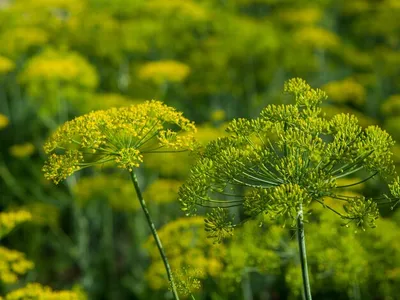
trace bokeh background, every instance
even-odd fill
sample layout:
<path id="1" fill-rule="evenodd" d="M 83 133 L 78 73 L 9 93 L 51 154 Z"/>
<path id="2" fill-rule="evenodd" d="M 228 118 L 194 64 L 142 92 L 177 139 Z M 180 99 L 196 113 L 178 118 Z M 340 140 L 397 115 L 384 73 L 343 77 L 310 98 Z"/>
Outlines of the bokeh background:
<path id="1" fill-rule="evenodd" d="M 55 289 L 78 290 L 90 299 L 169 299 L 166 275 L 128 177 L 122 172 L 106 166 L 79 173 L 57 186 L 45 180 L 41 170 L 45 157 L 42 148 L 45 139 L 61 124 L 79 115 L 95 110 L 128 105 L 156 98 L 180 110 L 198 125 L 197 137 L 202 144 L 223 135 L 226 122 L 237 117 L 254 117 L 269 103 L 287 103 L 291 100 L 282 94 L 283 82 L 291 77 L 303 77 L 314 87 L 323 88 L 330 96 L 323 109 L 328 116 L 345 111 L 357 116 L 362 126 L 380 125 L 400 142 L 400 1 L 396 0 L 29 0 L 1 0 L 0 8 L 0 208 L 2 212 L 28 213 L 25 222 L 0 239 L 0 291 L 2 295 L 35 281 Z M 193 293 L 197 299 L 301 299 L 301 278 L 294 230 L 272 222 L 260 228 L 257 220 L 245 224 L 232 239 L 216 246 L 206 238 L 202 217 L 186 217 L 180 210 L 176 192 L 188 173 L 193 157 L 185 153 L 147 156 L 139 171 L 139 179 L 172 265 L 181 284 L 191 286 L 200 278 L 202 287 Z M 382 216 L 376 229 L 356 232 L 341 225 L 343 221 L 316 206 L 313 223 L 306 224 L 308 251 L 313 295 L 317 299 L 400 299 L 400 210 L 381 207 Z M 378 179 L 346 193 L 380 194 L 382 187 Z M 400 143 L 393 149 L 396 164 L 400 162 Z"/>

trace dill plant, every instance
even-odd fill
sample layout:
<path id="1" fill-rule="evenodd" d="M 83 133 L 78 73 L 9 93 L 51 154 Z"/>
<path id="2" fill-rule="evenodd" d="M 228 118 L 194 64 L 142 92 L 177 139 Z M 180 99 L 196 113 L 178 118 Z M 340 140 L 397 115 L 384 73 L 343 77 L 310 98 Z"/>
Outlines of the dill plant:
<path id="1" fill-rule="evenodd" d="M 101 165 L 107 163 L 115 163 L 119 168 L 126 169 L 129 173 L 141 206 L 145 215 L 166 270 L 174 298 L 178 300 L 178 293 L 166 255 L 142 194 L 135 171 L 142 164 L 144 154 L 183 151 L 191 150 L 195 147 L 194 134 L 196 130 L 194 124 L 182 116 L 182 113 L 158 101 L 148 101 L 144 103 L 126 107 L 95 111 L 77 118 L 64 124 L 53 133 L 44 145 L 44 150 L 49 156 L 43 168 L 44 173 L 46 178 L 57 183 L 79 170 L 96 165 Z"/>
<path id="2" fill-rule="evenodd" d="M 227 131 L 231 136 L 218 139 L 209 143 L 192 169 L 191 174 L 179 191 L 179 198 L 183 209 L 188 215 L 195 214 L 199 207 L 213 208 L 205 220 L 205 228 L 209 236 L 219 243 L 226 237 L 232 236 L 235 227 L 249 219 L 265 214 L 296 227 L 305 299 L 312 299 L 308 273 L 304 225 L 309 214 L 308 209 L 311 203 L 318 203 L 343 219 L 344 225 L 348 226 L 352 223 L 361 228 L 374 227 L 379 214 L 378 203 L 397 204 L 400 198 L 399 178 L 395 171 L 390 148 L 395 144 L 388 133 L 376 126 L 370 126 L 364 129 L 359 125 L 356 117 L 348 114 L 338 114 L 328 120 L 321 112 L 320 105 L 327 97 L 324 91 L 311 88 L 303 79 L 295 78 L 285 82 L 284 91 L 294 96 L 295 105 L 270 105 L 263 109 L 258 118 L 252 119 L 235 119 L 229 124 Z M 375 199 L 359 196 L 348 196 L 342 192 L 344 188 L 361 184 L 379 175 L 388 185 L 389 193 Z M 246 217 L 237 223 L 231 212 L 231 207 L 242 207 Z M 339 179 L 350 177 L 357 172 L 364 178 L 341 186 Z M 341 211 L 324 200 L 328 196 L 341 204 Z"/>

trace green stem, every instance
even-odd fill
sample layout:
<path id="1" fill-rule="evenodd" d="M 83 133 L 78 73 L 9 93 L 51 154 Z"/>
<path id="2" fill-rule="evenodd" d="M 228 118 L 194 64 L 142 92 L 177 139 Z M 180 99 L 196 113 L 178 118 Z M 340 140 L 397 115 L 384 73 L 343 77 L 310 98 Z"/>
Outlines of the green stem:
<path id="1" fill-rule="evenodd" d="M 308 273 L 307 257 L 306 252 L 305 236 L 303 218 L 303 211 L 302 204 L 300 204 L 300 206 L 297 218 L 297 235 L 299 247 L 299 255 L 301 264 L 303 284 L 305 298 L 306 300 L 310 300 L 312 299 Z"/>
<path id="2" fill-rule="evenodd" d="M 165 266 L 170 283 L 174 299 L 179 300 L 177 289 L 173 278 L 172 271 L 170 266 L 166 255 L 156 229 L 149 212 L 139 186 L 135 172 L 130 172 L 132 181 L 134 186 L 140 203 L 153 236 L 158 248 L 161 257 Z"/>

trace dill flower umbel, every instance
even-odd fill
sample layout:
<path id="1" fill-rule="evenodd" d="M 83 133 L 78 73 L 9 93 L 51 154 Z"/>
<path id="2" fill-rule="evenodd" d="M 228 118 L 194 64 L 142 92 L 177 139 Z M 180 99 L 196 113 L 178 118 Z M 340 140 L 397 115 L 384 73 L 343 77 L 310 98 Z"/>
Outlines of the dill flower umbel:
<path id="1" fill-rule="evenodd" d="M 18 277 L 26 273 L 34 267 L 34 263 L 26 259 L 25 254 L 18 251 L 8 249 L 4 247 L 0 246 L 0 282 L 3 282 L 7 284 L 11 284 L 18 281 Z"/>
<path id="2" fill-rule="evenodd" d="M 22 158 L 31 156 L 35 151 L 35 146 L 31 143 L 26 143 L 22 144 L 18 144 L 12 145 L 9 149 L 10 154 L 15 157 L 18 158 Z"/>
<path id="3" fill-rule="evenodd" d="M 50 155 L 43 168 L 46 178 L 58 183 L 80 169 L 113 161 L 118 167 L 132 171 L 143 162 L 143 154 L 167 151 L 178 151 L 194 149 L 195 145 L 193 136 L 195 132 L 195 126 L 179 112 L 158 101 L 148 101 L 142 104 L 97 111 L 84 115 L 66 123 L 53 133 L 44 146 L 45 152 Z"/>
<path id="4" fill-rule="evenodd" d="M 16 226 L 32 219 L 32 214 L 25 210 L 17 210 L 19 211 L 5 212 L 0 213 L 0 238 L 4 236 L 14 229 Z"/>
<path id="5" fill-rule="evenodd" d="M 181 82 L 186 79 L 190 72 L 190 67 L 180 62 L 171 60 L 160 61 L 150 62 L 145 64 L 139 69 L 138 74 L 139 78 L 146 80 L 152 81 L 157 84 L 162 84 L 165 82 Z"/>

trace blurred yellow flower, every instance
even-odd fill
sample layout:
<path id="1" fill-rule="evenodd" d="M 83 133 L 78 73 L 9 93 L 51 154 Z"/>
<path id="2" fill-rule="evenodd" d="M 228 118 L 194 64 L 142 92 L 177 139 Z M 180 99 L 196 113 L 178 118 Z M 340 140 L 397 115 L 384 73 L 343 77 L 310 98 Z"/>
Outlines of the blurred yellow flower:
<path id="1" fill-rule="evenodd" d="M 152 81 L 157 84 L 162 84 L 165 82 L 181 82 L 186 79 L 190 72 L 190 67 L 180 62 L 171 60 L 160 60 L 162 61 L 149 62 L 141 66 L 138 71 L 138 75 L 140 79 Z"/>
<path id="2" fill-rule="evenodd" d="M 169 179 L 157 179 L 147 187 L 144 193 L 144 197 L 149 202 L 153 202 L 159 204 L 166 203 L 170 203 L 176 201 L 179 189 L 183 182 Z"/>
<path id="3" fill-rule="evenodd" d="M 0 74 L 5 74 L 11 71 L 15 68 L 15 66 L 14 62 L 6 57 L 2 56 L 0 56 Z"/>
<path id="4" fill-rule="evenodd" d="M 201 6 L 197 3 L 193 1 L 189 0 L 167 0 L 169 1 L 161 0 L 150 0 L 146 1 L 146 5 L 149 11 L 157 11 L 157 14 L 166 14 L 174 16 L 175 18 L 180 17 L 189 17 L 195 20 L 202 20 L 206 19 L 207 15 L 207 11 Z"/>
<path id="5" fill-rule="evenodd" d="M 97 86 L 98 80 L 95 69 L 79 54 L 74 52 L 58 52 L 50 48 L 45 50 L 30 60 L 25 67 L 25 68 L 20 77 L 21 82 L 25 84 L 35 83 L 39 81 L 49 81 L 56 80 L 64 83 L 73 82 L 87 88 L 93 88 Z"/>
<path id="6" fill-rule="evenodd" d="M 23 144 L 18 144 L 12 145 L 9 149 L 9 153 L 13 156 L 17 158 L 22 158 L 31 156 L 34 152 L 35 150 L 35 146 L 31 143 L 25 143 Z"/>
<path id="7" fill-rule="evenodd" d="M 18 225 L 32 219 L 32 217 L 31 213 L 25 210 L 21 209 L 22 210 L 7 212 L 1 212 L 0 215 L 0 238 L 1 238 L 7 234 L 12 230 Z"/>
<path id="8" fill-rule="evenodd" d="M 211 119 L 212 121 L 216 121 L 217 122 L 222 121 L 226 118 L 226 114 L 225 110 L 221 109 L 216 109 L 218 110 L 214 110 L 211 114 Z"/>
<path id="9" fill-rule="evenodd" d="M 14 283 L 18 281 L 18 276 L 24 274 L 35 267 L 33 263 L 25 258 L 25 254 L 17 251 L 8 249 L 4 247 L 0 246 L 0 281 L 6 284 L 10 284 Z"/>
<path id="10" fill-rule="evenodd" d="M 173 272 L 178 274 L 186 270 L 190 270 L 191 276 L 195 275 L 196 279 L 192 283 L 210 276 L 217 276 L 223 268 L 223 263 L 222 258 L 225 252 L 225 248 L 222 244 L 218 245 L 214 245 L 212 240 L 207 238 L 204 229 L 204 219 L 201 217 L 188 217 L 175 220 L 162 227 L 159 231 L 160 239 L 164 241 L 164 246 Z M 157 251 L 158 251 L 153 239 L 149 238 L 144 246 L 149 252 L 149 254 L 152 259 L 152 263 L 146 273 L 150 287 L 153 289 L 166 289 L 167 287 L 164 275 L 162 262 Z M 200 284 L 194 284 L 189 287 L 198 289 Z M 185 281 L 177 284 L 185 286 Z"/>
<path id="11" fill-rule="evenodd" d="M 4 54 L 10 57 L 15 57 L 25 52 L 31 48 L 44 45 L 48 42 L 48 34 L 43 30 L 39 28 L 31 27 L 17 27 L 13 28 L 9 28 L 3 32 L 0 36 L 0 53 Z"/>
<path id="12" fill-rule="evenodd" d="M 346 102 L 355 104 L 360 106 L 360 105 L 364 104 L 366 96 L 366 91 L 363 85 L 359 83 L 352 78 L 348 78 L 338 81 L 333 81 L 326 84 L 321 89 L 325 90 L 329 98 L 335 102 L 342 103 L 346 103 Z"/>
<path id="13" fill-rule="evenodd" d="M 24 287 L 15 290 L 10 292 L 5 296 L 5 300 L 20 300 L 24 299 L 37 300 L 86 300 L 87 298 L 85 294 L 80 291 L 71 291 L 67 290 L 53 291 L 50 287 L 42 285 L 38 283 L 30 283 Z"/>
<path id="14" fill-rule="evenodd" d="M 9 119 L 4 115 L 0 113 L 0 130 L 8 126 L 9 122 Z"/>
<path id="15" fill-rule="evenodd" d="M 340 40 L 338 36 L 334 33 L 323 28 L 310 26 L 308 27 L 304 27 L 296 30 L 293 36 L 293 40 L 300 45 L 305 46 L 311 47 L 319 49 L 333 49 L 340 45 Z"/>
<path id="16" fill-rule="evenodd" d="M 294 25 L 312 25 L 318 22 L 322 17 L 322 12 L 319 8 L 312 7 L 304 8 L 292 8 L 283 10 L 278 14 L 279 16 L 279 21 Z"/>

